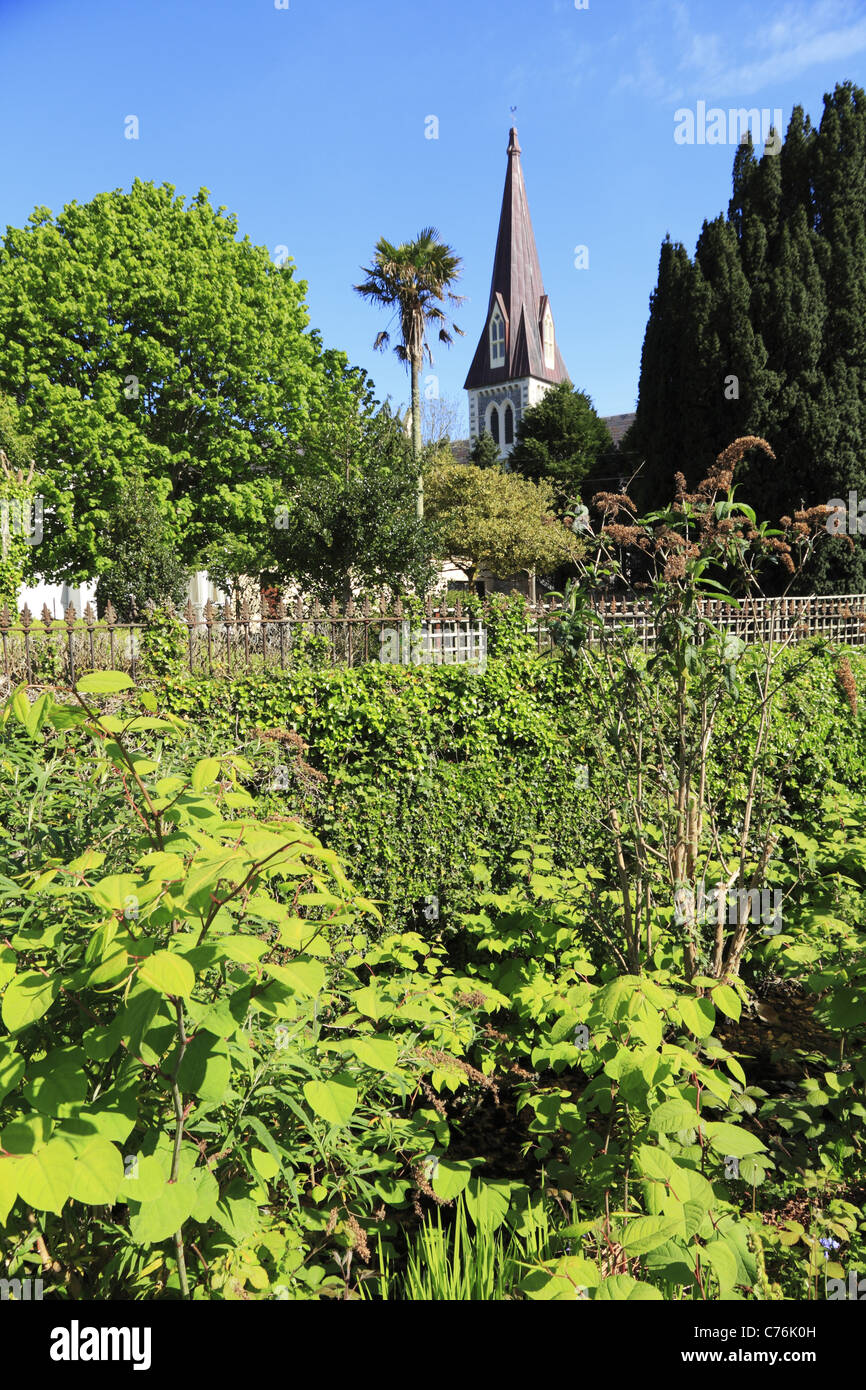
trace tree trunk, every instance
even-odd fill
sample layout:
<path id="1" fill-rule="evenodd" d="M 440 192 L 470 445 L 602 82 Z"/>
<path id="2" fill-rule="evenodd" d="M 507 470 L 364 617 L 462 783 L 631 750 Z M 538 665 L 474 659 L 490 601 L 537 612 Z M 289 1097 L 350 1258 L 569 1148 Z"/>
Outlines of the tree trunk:
<path id="1" fill-rule="evenodd" d="M 412 450 L 417 465 L 419 463 L 422 445 L 421 440 L 420 393 L 420 379 L 421 363 L 420 359 L 413 355 L 411 362 L 411 399 L 412 421 Z M 416 503 L 417 518 L 422 519 L 424 515 L 424 489 L 423 476 L 419 470 L 417 486 Z"/>

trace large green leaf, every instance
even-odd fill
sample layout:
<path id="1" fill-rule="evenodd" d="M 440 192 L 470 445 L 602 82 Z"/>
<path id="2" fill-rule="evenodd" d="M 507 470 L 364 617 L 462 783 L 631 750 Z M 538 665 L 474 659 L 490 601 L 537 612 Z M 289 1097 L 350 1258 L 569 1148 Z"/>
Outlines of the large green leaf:
<path id="1" fill-rule="evenodd" d="M 59 1213 L 71 1194 L 74 1178 L 74 1155 L 72 1149 L 62 1139 L 55 1139 L 31 1153 L 22 1156 L 18 1161 L 16 1177 L 19 1193 L 25 1202 L 38 1210 Z"/>
<path id="2" fill-rule="evenodd" d="M 96 905 L 109 911 L 124 912 L 137 906 L 142 887 L 139 879 L 129 874 L 117 874 L 108 876 L 88 887 L 89 895 Z"/>
<path id="3" fill-rule="evenodd" d="M 667 1133 L 673 1133 L 696 1128 L 699 1122 L 699 1118 L 695 1107 L 682 1099 L 674 1099 L 664 1102 L 653 1111 L 650 1117 L 648 1128 L 652 1131 Z"/>
<path id="4" fill-rule="evenodd" d="M 16 1087 L 25 1071 L 25 1062 L 23 1057 L 16 1052 L 13 1045 L 4 1040 L 0 1042 L 0 1101 Z"/>
<path id="5" fill-rule="evenodd" d="M 141 1204 L 130 1199 L 130 1233 L 134 1242 L 141 1245 L 155 1244 L 167 1239 L 177 1231 L 190 1216 L 197 1200 L 197 1190 L 190 1181 L 180 1180 L 174 1183 L 166 1182 L 158 1196 Z M 130 1191 L 134 1185 L 129 1184 Z"/>
<path id="6" fill-rule="evenodd" d="M 195 983 L 194 972 L 188 961 L 178 954 L 161 949 L 145 960 L 139 970 L 139 978 L 147 985 L 165 995 L 185 997 L 191 993 Z"/>
<path id="7" fill-rule="evenodd" d="M 679 1222 L 674 1218 L 658 1215 L 634 1218 L 628 1222 L 622 1237 L 622 1246 L 629 1256 L 645 1254 L 674 1237 L 678 1233 Z"/>
<path id="8" fill-rule="evenodd" d="M 638 1281 L 627 1275 L 612 1275 L 602 1281 L 596 1290 L 594 1296 L 595 1300 L 636 1301 L 663 1301 L 663 1295 L 658 1289 L 646 1283 Z"/>
<path id="9" fill-rule="evenodd" d="M 178 1084 L 182 1092 L 197 1095 L 202 1101 L 219 1101 L 225 1098 L 230 1085 L 231 1063 L 226 1042 L 205 1030 L 201 1030 L 187 1047 L 178 1074 Z"/>
<path id="10" fill-rule="evenodd" d="M 101 671 L 87 674 L 81 677 L 77 683 L 77 690 L 83 694 L 112 694 L 133 687 L 133 682 L 130 676 L 125 673 L 117 671 Z"/>
<path id="11" fill-rule="evenodd" d="M 18 1170 L 18 1159 L 0 1154 L 0 1224 L 5 1222 L 18 1194 L 17 1174 Z"/>
<path id="12" fill-rule="evenodd" d="M 703 1247 L 701 1251 L 701 1258 L 709 1262 L 718 1279 L 720 1296 L 723 1300 L 731 1298 L 738 1278 L 738 1262 L 734 1251 L 721 1239 L 716 1239 Z"/>
<path id="13" fill-rule="evenodd" d="M 534 1301 L 573 1301 L 582 1295 L 588 1298 L 588 1290 L 599 1285 L 601 1277 L 597 1268 L 591 1261 L 579 1256 L 564 1256 L 552 1264 L 547 1264 L 541 1269 L 532 1270 L 521 1282 L 520 1288 L 527 1298 Z"/>
<path id="14" fill-rule="evenodd" d="M 0 990 L 2 990 L 13 977 L 16 971 L 17 965 L 17 956 L 15 951 L 10 947 L 4 945 L 0 947 Z"/>
<path id="15" fill-rule="evenodd" d="M 467 1187 L 472 1174 L 473 1162 L 442 1159 L 433 1161 L 432 1170 L 432 1186 L 436 1195 L 446 1200 L 452 1200 Z"/>
<path id="16" fill-rule="evenodd" d="M 508 1211 L 511 1195 L 511 1183 L 499 1181 L 490 1182 L 473 1176 L 466 1187 L 463 1195 L 467 1209 L 475 1225 L 490 1230 L 495 1230 L 501 1225 Z"/>
<path id="17" fill-rule="evenodd" d="M 267 963 L 262 967 L 268 974 L 297 993 L 311 997 L 317 995 L 325 987 L 325 967 L 320 961 L 307 961 L 299 959 L 283 965 Z"/>
<path id="18" fill-rule="evenodd" d="M 390 1039 L 360 1035 L 352 1039 L 350 1045 L 350 1049 L 359 1060 L 366 1065 L 380 1072 L 391 1072 L 396 1068 L 398 1053 L 397 1043 Z"/>
<path id="19" fill-rule="evenodd" d="M 348 1074 L 342 1073 L 328 1082 L 312 1081 L 305 1083 L 303 1089 L 306 1100 L 314 1112 L 330 1124 L 336 1126 L 344 1126 L 349 1122 L 357 1104 L 358 1091 Z"/>
<path id="20" fill-rule="evenodd" d="M 23 1114 L 6 1125 L 0 1134 L 0 1149 L 8 1153 L 21 1155 L 33 1153 L 47 1144 L 54 1130 L 54 1121 L 42 1114 Z"/>
<path id="21" fill-rule="evenodd" d="M 3 997 L 1 1014 L 4 1023 L 11 1033 L 19 1032 L 43 1016 L 55 1001 L 60 991 L 60 981 L 56 973 L 47 975 L 40 972 L 28 971 L 15 976 L 7 987 Z"/>
<path id="22" fill-rule="evenodd" d="M 86 1058 L 82 1048 L 53 1048 L 42 1061 L 28 1067 L 28 1081 L 22 1092 L 34 1109 L 43 1114 L 56 1117 L 70 1112 L 67 1107 L 75 1107 L 86 1099 L 88 1091 L 88 1081 L 84 1068 Z"/>
<path id="23" fill-rule="evenodd" d="M 198 761 L 193 768 L 191 779 L 191 785 L 194 791 L 199 791 L 215 782 L 220 773 L 220 761 L 215 758 L 206 757 Z"/>
<path id="24" fill-rule="evenodd" d="M 697 1038 L 702 1039 L 707 1037 L 712 1033 L 715 1022 L 715 1010 L 712 1003 L 704 998 L 692 998 L 688 996 L 681 996 L 677 1002 L 680 1014 L 685 1025 Z"/>
<path id="25" fill-rule="evenodd" d="M 711 997 L 714 1005 L 729 1017 L 736 1021 L 741 1017 L 742 1003 L 740 997 L 730 985 L 720 985 L 712 990 Z"/>
<path id="26" fill-rule="evenodd" d="M 124 1171 L 123 1159 L 118 1149 L 106 1139 L 97 1137 L 78 1153 L 74 1165 L 70 1194 L 73 1199 L 91 1205 L 113 1205 L 123 1185 Z"/>
<path id="27" fill-rule="evenodd" d="M 739 1158 L 765 1151 L 765 1145 L 754 1135 L 743 1127 L 721 1122 L 712 1122 L 706 1125 L 706 1132 L 711 1147 L 720 1154 Z"/>
<path id="28" fill-rule="evenodd" d="M 124 1163 L 124 1172 L 121 1189 L 124 1201 L 134 1201 L 138 1203 L 147 1203 L 159 1198 L 165 1187 L 167 1175 L 159 1158 L 155 1155 L 134 1155 L 128 1156 Z"/>

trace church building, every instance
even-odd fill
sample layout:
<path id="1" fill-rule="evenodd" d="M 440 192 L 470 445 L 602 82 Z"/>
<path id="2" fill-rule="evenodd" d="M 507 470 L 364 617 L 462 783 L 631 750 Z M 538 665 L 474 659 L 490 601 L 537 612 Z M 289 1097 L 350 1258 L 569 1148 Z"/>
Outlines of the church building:
<path id="1" fill-rule="evenodd" d="M 511 129 L 507 154 L 508 162 L 487 314 L 478 346 L 465 382 L 469 400 L 470 444 L 486 429 L 498 446 L 504 460 L 512 451 L 519 421 L 527 408 L 537 403 L 549 388 L 569 378 L 557 342 L 552 308 L 544 289 L 521 164 L 521 151 L 516 128 Z"/>

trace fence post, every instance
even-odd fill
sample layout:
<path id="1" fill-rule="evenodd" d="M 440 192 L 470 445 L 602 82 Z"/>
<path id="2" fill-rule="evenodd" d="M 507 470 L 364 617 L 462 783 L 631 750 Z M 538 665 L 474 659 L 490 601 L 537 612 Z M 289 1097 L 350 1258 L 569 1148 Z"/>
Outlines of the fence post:
<path id="1" fill-rule="evenodd" d="M 95 638 L 96 616 L 89 601 L 85 608 L 84 617 L 88 633 L 88 642 L 90 657 L 90 670 L 96 670 L 95 660 Z"/>
<path id="2" fill-rule="evenodd" d="M 67 630 L 67 647 L 70 685 L 74 685 L 75 681 L 74 662 L 74 639 L 73 637 L 75 625 L 77 618 L 75 607 L 70 603 L 67 608 L 64 619 Z"/>
<path id="3" fill-rule="evenodd" d="M 188 599 L 185 609 L 185 619 L 188 629 L 188 653 L 190 674 L 194 675 L 194 630 L 197 621 L 194 608 L 190 599 Z"/>
<path id="4" fill-rule="evenodd" d="M 30 629 L 32 622 L 32 616 L 29 607 L 26 603 L 20 615 L 22 629 L 24 633 L 25 653 L 25 663 L 26 681 L 28 686 L 32 685 L 32 669 L 30 647 Z"/>
<path id="5" fill-rule="evenodd" d="M 0 636 L 2 640 L 4 671 L 4 676 L 8 679 L 10 676 L 10 670 L 8 650 L 8 632 L 11 625 L 11 614 L 8 606 L 4 604 L 0 611 Z"/>
<path id="6" fill-rule="evenodd" d="M 209 676 L 213 676 L 212 651 L 212 631 L 215 615 L 215 611 L 212 601 L 208 600 L 205 606 L 203 615 L 206 628 L 207 638 L 207 646 L 208 672 Z"/>
<path id="7" fill-rule="evenodd" d="M 280 665 L 281 669 L 285 669 L 285 642 L 287 615 L 286 605 L 281 597 L 277 603 L 276 614 L 276 618 L 278 625 L 280 648 Z"/>

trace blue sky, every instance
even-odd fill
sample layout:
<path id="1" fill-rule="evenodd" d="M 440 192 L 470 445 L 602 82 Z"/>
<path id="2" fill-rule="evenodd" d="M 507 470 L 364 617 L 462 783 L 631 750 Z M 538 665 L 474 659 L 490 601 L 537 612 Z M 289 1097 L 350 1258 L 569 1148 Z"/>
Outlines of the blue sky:
<path id="1" fill-rule="evenodd" d="M 0 0 L 0 129 L 0 225 L 21 225 L 36 204 L 53 209 L 141 178 L 170 183 L 190 197 L 202 186 L 238 216 L 241 232 L 272 249 L 286 245 L 308 287 L 309 314 L 326 341 L 372 373 L 379 394 L 404 403 L 408 393 L 405 368 L 371 348 L 384 317 L 351 291 L 380 234 L 402 241 L 432 223 L 465 260 L 462 289 L 469 299 L 456 317 L 466 336 L 435 356 L 440 393 L 458 403 L 465 433 L 464 381 L 486 310 L 512 105 L 516 106 L 524 169 L 544 277 L 569 375 L 605 415 L 634 409 L 643 335 L 661 240 L 667 231 L 692 251 L 702 222 L 727 206 L 734 147 L 674 143 L 675 110 L 708 106 L 781 108 L 785 125 L 796 102 L 819 120 L 824 92 L 845 79 L 866 86 L 866 7 L 861 0 L 783 0 L 769 8 L 734 0 L 594 0 L 578 11 L 573 0 L 365 0 L 250 0 Z M 128 115 L 139 117 L 139 140 L 124 138 Z M 589 269 L 575 269 L 575 247 L 588 247 Z M 424 138 L 431 114 L 439 120 L 438 140 Z"/>

